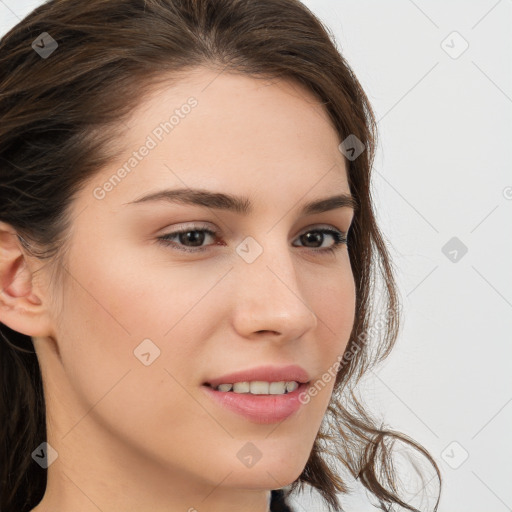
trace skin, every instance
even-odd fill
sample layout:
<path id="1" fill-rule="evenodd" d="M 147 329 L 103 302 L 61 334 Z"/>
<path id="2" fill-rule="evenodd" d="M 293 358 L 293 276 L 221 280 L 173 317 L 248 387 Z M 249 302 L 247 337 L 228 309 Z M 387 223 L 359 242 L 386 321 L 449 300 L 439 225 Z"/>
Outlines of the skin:
<path id="1" fill-rule="evenodd" d="M 11 226 L 0 222 L 1 322 L 33 338 L 42 372 L 46 399 L 49 443 L 59 454 L 48 470 L 48 490 L 34 512 L 111 512 L 228 511 L 265 512 L 270 489 L 280 488 L 296 480 L 305 466 L 331 396 L 334 378 L 297 412 L 281 423 L 259 425 L 214 404 L 199 386 L 209 378 L 266 364 L 300 364 L 315 383 L 345 350 L 355 317 L 355 285 L 346 244 L 333 254 L 315 252 L 315 248 L 334 246 L 333 236 L 326 234 L 316 243 L 299 238 L 307 231 L 328 227 L 348 232 L 354 211 L 347 207 L 301 217 L 298 212 L 306 202 L 349 191 L 345 159 L 338 149 L 340 139 L 322 106 L 302 85 L 284 80 L 269 81 L 199 68 L 178 83 L 153 91 L 134 111 L 120 137 L 127 153 L 96 174 L 72 201 L 72 224 L 62 280 L 53 279 L 49 266 L 25 254 Z M 126 205 L 145 194 L 167 188 L 201 188 L 249 197 L 255 210 L 249 215 L 163 201 Z M 199 104 L 118 184 L 100 200 L 93 193 L 141 146 L 154 128 L 193 95 Z M 217 232 L 217 238 L 204 234 L 203 252 L 189 253 L 156 242 L 158 236 L 200 223 Z M 148 337 L 160 350 L 160 356 L 146 367 L 132 352 Z M 264 251 L 250 264 L 237 254 L 236 247 L 249 235 Z M 250 441 L 261 451 L 261 459 L 248 469 L 236 455 Z"/>

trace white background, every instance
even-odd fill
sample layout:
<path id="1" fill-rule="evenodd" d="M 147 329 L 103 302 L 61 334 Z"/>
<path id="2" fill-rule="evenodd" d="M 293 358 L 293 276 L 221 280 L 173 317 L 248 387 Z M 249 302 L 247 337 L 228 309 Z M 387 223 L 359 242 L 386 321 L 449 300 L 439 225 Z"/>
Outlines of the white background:
<path id="1" fill-rule="evenodd" d="M 395 263 L 404 312 L 401 335 L 394 350 L 387 360 L 366 379 L 362 393 L 371 409 L 390 427 L 403 432 L 426 446 L 441 467 L 444 483 L 439 512 L 504 512 L 512 509 L 511 463 L 512 457 L 512 336 L 512 37 L 512 0 L 449 1 L 303 0 L 333 32 L 340 48 L 366 90 L 378 118 L 380 141 L 374 169 L 374 193 L 379 219 Z M 42 1 L 0 0 L 0 31 L 2 35 Z M 353 495 L 341 499 L 347 512 L 373 510 L 363 488 L 352 482 Z M 453 262 L 441 250 L 453 236 L 467 247 L 467 253 Z M 297 511 L 321 512 L 327 509 L 315 495 L 310 503 L 306 495 L 293 501 Z M 461 55 L 465 40 L 469 46 Z"/>

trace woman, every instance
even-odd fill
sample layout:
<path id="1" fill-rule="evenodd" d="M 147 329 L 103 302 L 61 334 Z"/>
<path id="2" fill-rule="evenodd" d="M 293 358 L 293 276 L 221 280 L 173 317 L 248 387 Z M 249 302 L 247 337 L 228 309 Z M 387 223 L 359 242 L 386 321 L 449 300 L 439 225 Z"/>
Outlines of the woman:
<path id="1" fill-rule="evenodd" d="M 399 494 L 388 440 L 401 440 L 418 449 L 440 473 L 429 452 L 404 435 L 378 427 L 356 397 L 354 386 L 368 368 L 388 355 L 398 334 L 398 300 L 389 256 L 375 220 L 369 186 L 376 137 L 374 116 L 362 88 L 321 23 L 298 0 L 52 0 L 32 12 L 3 38 L 0 45 L 0 243 L 1 309 L 1 510 L 38 512 L 146 510 L 245 511 L 290 510 L 287 494 L 308 484 L 319 491 L 330 510 L 341 510 L 340 497 L 349 487 L 330 462 L 333 456 L 376 497 L 383 511 L 395 503 L 416 511 Z M 376 293 L 382 292 L 386 312 L 376 309 Z"/>

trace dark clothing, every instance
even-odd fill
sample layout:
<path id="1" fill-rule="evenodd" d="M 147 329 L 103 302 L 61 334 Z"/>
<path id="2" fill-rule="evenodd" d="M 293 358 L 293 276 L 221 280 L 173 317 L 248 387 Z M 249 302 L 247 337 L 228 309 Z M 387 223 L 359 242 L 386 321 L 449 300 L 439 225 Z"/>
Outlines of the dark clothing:
<path id="1" fill-rule="evenodd" d="M 271 512 L 293 512 L 293 510 L 286 504 L 283 489 L 277 490 L 271 490 L 271 504 L 270 508 Z"/>

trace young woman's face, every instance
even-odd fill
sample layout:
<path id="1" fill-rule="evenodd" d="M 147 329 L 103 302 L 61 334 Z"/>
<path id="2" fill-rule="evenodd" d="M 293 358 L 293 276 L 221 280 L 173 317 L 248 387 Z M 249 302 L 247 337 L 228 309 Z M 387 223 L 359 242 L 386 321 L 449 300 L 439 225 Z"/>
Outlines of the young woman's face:
<path id="1" fill-rule="evenodd" d="M 305 467 L 331 395 L 335 365 L 345 350 L 355 317 L 355 285 L 346 244 L 336 246 L 337 236 L 323 229 L 346 234 L 355 212 L 341 202 L 304 213 L 305 205 L 350 192 L 344 158 L 338 149 L 340 140 L 323 109 L 303 87 L 286 81 L 266 81 L 199 68 L 186 80 L 146 98 L 128 122 L 122 141 L 127 149 L 120 159 L 94 176 L 74 200 L 72 229 L 63 285 L 54 291 L 53 332 L 58 351 L 44 337 L 35 340 L 43 372 L 49 420 L 49 442 L 60 454 L 48 477 L 62 471 L 94 501 L 99 486 L 130 494 L 146 492 L 152 484 L 151 498 L 177 488 L 198 498 L 188 505 L 199 510 L 227 490 L 263 490 L 283 487 L 296 479 Z M 230 391 L 214 391 L 208 384 L 233 382 L 306 380 L 299 401 L 295 395 L 243 395 Z M 223 377 L 265 366 L 279 370 L 294 364 L 300 366 L 304 374 L 258 374 Z M 276 383 L 267 389 L 253 385 L 253 392 L 283 391 Z M 183 195 L 181 202 L 171 195 L 179 189 Z M 160 199 L 141 199 L 161 192 Z M 224 397 L 232 406 L 221 404 Z"/>

